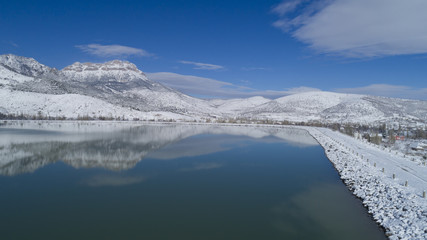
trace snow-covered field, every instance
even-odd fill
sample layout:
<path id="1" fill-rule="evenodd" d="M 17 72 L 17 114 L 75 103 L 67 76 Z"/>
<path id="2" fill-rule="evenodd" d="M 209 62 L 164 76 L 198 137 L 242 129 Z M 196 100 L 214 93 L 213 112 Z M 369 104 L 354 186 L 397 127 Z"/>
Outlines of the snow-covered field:
<path id="1" fill-rule="evenodd" d="M 85 96 L 77 94 L 63 94 L 59 95 L 24 92 L 20 91 L 15 91 L 4 89 L 0 89 L 0 101 L 3 107 L 3 114 L 23 114 L 33 116 L 37 116 L 40 112 L 44 116 L 58 117 L 75 118 L 78 116 L 87 116 L 95 118 L 99 117 L 99 116 L 115 118 L 124 116 L 128 119 L 138 118 L 142 120 L 162 120 L 176 119 L 183 120 L 193 120 L 194 118 L 170 112 L 152 111 L 154 112 L 143 112 L 124 107 L 118 106 L 93 97 Z"/>
<path id="2" fill-rule="evenodd" d="M 376 146 L 360 141 L 329 129 L 307 127 L 306 129 L 324 148 L 327 156 L 339 172 L 343 180 L 354 194 L 358 197 L 362 199 L 364 204 L 377 222 L 386 229 L 387 236 L 391 239 L 427 239 L 427 199 L 423 194 L 427 189 L 427 167 L 419 163 L 413 162 L 401 155 L 381 149 Z"/>

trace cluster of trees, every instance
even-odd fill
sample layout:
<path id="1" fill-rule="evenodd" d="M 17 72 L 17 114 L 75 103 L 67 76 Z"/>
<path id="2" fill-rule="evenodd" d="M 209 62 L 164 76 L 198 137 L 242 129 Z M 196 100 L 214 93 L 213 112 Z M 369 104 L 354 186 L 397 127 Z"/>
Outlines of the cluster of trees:
<path id="1" fill-rule="evenodd" d="M 368 140 L 370 142 L 378 144 L 382 142 L 382 138 L 387 138 L 392 145 L 396 140 L 396 136 L 403 136 L 410 139 L 427 139 L 427 130 L 421 128 L 413 129 L 408 129 L 404 130 L 400 125 L 397 129 L 387 129 L 386 124 L 382 124 L 378 126 L 357 125 L 345 124 L 343 125 L 336 123 L 331 126 L 326 126 L 332 129 L 336 130 L 348 135 L 353 136 L 357 133 L 361 134 L 363 138 Z"/>
<path id="2" fill-rule="evenodd" d="M 120 116 L 115 117 L 111 116 L 98 116 L 98 117 L 87 115 L 78 115 L 77 118 L 67 118 L 64 116 L 46 116 L 44 115 L 40 112 L 36 115 L 22 114 L 24 113 L 16 114 L 6 114 L 0 113 L 0 120 L 68 120 L 91 121 L 95 120 L 108 121 L 129 121 L 124 115 L 120 117 Z M 151 119 L 147 121 L 171 122 L 176 122 L 176 120 L 172 119 L 162 119 L 154 120 L 156 119 Z M 136 121 L 140 121 L 140 119 L 138 118 L 134 118 L 131 120 Z"/>
<path id="3" fill-rule="evenodd" d="M 427 139 L 427 132 L 426 130 L 418 129 L 416 130 L 415 130 L 413 134 L 414 134 L 414 138 L 417 139 Z"/>
<path id="4" fill-rule="evenodd" d="M 125 121 L 129 120 L 124 117 L 125 116 L 119 117 L 121 116 L 115 117 L 110 116 L 106 117 L 107 116 L 92 117 L 88 115 L 78 115 L 77 119 L 76 120 L 86 121 L 93 120 L 110 121 L 116 120 L 119 121 Z"/>
<path id="5" fill-rule="evenodd" d="M 66 120 L 66 117 L 64 116 L 54 116 L 56 117 L 50 116 L 45 116 L 41 114 L 41 112 L 40 111 L 37 115 L 19 114 L 6 114 L 0 113 L 0 119 L 3 120 Z"/>

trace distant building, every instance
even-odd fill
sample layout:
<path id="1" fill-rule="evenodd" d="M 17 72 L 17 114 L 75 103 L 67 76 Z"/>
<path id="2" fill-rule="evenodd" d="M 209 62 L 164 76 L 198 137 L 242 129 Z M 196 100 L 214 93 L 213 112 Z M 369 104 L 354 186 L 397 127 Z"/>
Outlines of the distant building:
<path id="1" fill-rule="evenodd" d="M 395 140 L 405 140 L 405 137 L 403 136 L 395 136 Z"/>

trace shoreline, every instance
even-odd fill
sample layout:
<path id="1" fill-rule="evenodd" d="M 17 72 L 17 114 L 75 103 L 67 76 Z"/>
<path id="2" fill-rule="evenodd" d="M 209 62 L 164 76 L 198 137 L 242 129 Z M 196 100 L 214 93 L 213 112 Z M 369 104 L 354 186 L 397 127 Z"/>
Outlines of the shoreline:
<path id="1" fill-rule="evenodd" d="M 400 239 L 427 239 L 427 200 L 421 196 L 416 194 L 417 188 L 402 186 L 400 182 L 395 179 L 390 180 L 381 170 L 369 164 L 369 160 L 364 160 L 362 153 L 356 152 L 356 156 L 344 144 L 320 131 L 318 128 L 303 128 L 321 145 L 325 152 L 325 154 L 339 174 L 341 179 L 354 196 L 360 199 L 362 203 L 368 210 L 368 212 L 381 228 L 383 228 L 386 236 L 391 240 Z M 371 162 L 376 160 L 372 158 Z M 363 152 L 364 148 L 359 151 Z"/>
<path id="2" fill-rule="evenodd" d="M 332 165 L 338 174 L 342 183 L 346 186 L 347 189 L 353 197 L 359 201 L 366 210 L 366 213 L 373 222 L 375 222 L 379 229 L 383 232 L 385 237 L 388 238 L 390 237 L 387 234 L 387 229 L 382 225 L 375 219 L 373 214 L 369 212 L 369 207 L 363 203 L 363 201 L 364 199 L 356 195 L 353 190 L 346 182 L 341 176 L 341 173 L 336 166 L 334 162 L 330 159 L 324 146 L 319 142 L 317 138 L 316 138 L 311 134 L 309 130 L 306 130 L 308 134 L 314 138 L 319 145 L 320 146 L 323 148 L 325 155 Z"/>

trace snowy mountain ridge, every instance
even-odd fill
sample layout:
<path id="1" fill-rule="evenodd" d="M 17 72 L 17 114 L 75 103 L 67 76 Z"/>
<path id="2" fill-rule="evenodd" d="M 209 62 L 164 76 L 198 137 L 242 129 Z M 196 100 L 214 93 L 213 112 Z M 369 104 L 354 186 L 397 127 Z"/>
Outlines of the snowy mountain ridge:
<path id="1" fill-rule="evenodd" d="M 361 123 L 368 124 L 382 122 L 416 122 L 424 124 L 427 120 L 427 101 L 412 100 L 327 92 L 306 92 L 282 97 L 273 100 L 258 96 L 249 98 L 204 100 L 189 96 L 151 80 L 131 62 L 115 60 L 104 63 L 83 63 L 77 62 L 60 70 L 40 64 L 34 59 L 7 54 L 0 57 L 0 114 L 30 115 L 39 114 L 46 116 L 62 116 L 68 118 L 76 118 L 83 115 L 93 118 L 103 117 L 135 119 L 167 119 L 184 120 L 193 119 L 197 120 L 208 119 L 232 118 L 302 122 L 315 121 L 335 123 Z"/>
<path id="2" fill-rule="evenodd" d="M 16 73 L 31 77 L 39 77 L 46 74 L 51 73 L 57 73 L 58 71 L 57 69 L 48 67 L 38 62 L 34 59 L 25 57 L 18 56 L 11 54 L 7 54 L 5 55 L 0 55 L 0 65 L 4 67 L 8 68 Z"/>
<path id="3" fill-rule="evenodd" d="M 260 96 L 256 96 L 254 97 L 247 98 L 227 99 L 228 100 L 220 99 L 213 99 L 209 101 L 210 104 L 215 107 L 221 110 L 221 112 L 231 114 L 237 114 L 242 113 L 252 108 L 268 102 L 272 100 Z"/>
<path id="4" fill-rule="evenodd" d="M 175 118 L 180 115 L 182 120 L 194 115 L 198 117 L 217 112 L 202 100 L 188 96 L 148 79 L 143 72 L 130 62 L 116 60 L 105 63 L 75 63 L 59 71 L 36 62 L 34 59 L 10 55 L 0 55 L 0 88 L 12 90 L 11 95 L 20 92 L 26 92 L 25 96 L 31 103 L 32 98 L 40 99 L 39 93 L 45 94 L 53 102 L 59 98 L 52 99 L 50 95 L 73 94 L 78 103 L 89 97 L 99 100 L 97 104 L 90 100 L 89 106 L 93 111 L 83 111 L 78 107 L 72 110 L 75 115 L 64 115 L 73 118 L 83 114 L 96 118 L 99 113 L 98 108 L 111 104 L 123 109 L 119 111 L 124 115 L 115 115 L 115 111 L 109 112 L 103 116 L 113 115 L 113 117 L 135 115 L 131 113 L 137 111 L 142 115 L 146 112 L 162 112 L 164 117 L 170 114 L 170 118 Z M 26 110 L 21 108 L 19 110 L 3 103 L 3 112 L 15 114 L 34 112 L 40 111 L 46 116 L 62 116 L 62 112 L 47 112 L 46 104 L 31 107 Z M 3 95 L 9 91 L 2 91 Z"/>
<path id="5" fill-rule="evenodd" d="M 143 72 L 138 69 L 135 65 L 126 61 L 114 60 L 104 63 L 83 63 L 77 62 L 61 70 L 62 74 L 69 78 L 77 81 L 90 79 L 91 80 L 98 80 L 106 75 L 111 77 L 111 79 L 116 80 L 120 82 L 128 82 L 137 79 L 148 81 L 148 79 Z"/>
<path id="6" fill-rule="evenodd" d="M 270 101 L 250 109 L 242 114 L 246 117 L 255 116 L 262 119 L 285 120 L 296 122 L 316 121 L 334 123 L 355 123 L 368 124 L 381 122 L 398 123 L 421 123 L 425 124 L 427 120 L 427 101 L 402 99 L 374 96 L 355 94 L 348 94 L 317 91 L 319 92 L 308 92 L 287 96 Z"/>

